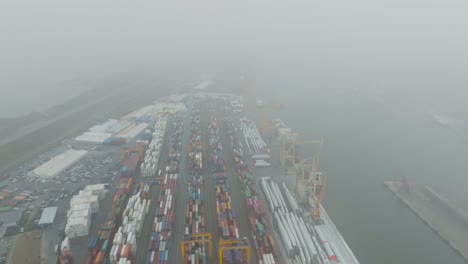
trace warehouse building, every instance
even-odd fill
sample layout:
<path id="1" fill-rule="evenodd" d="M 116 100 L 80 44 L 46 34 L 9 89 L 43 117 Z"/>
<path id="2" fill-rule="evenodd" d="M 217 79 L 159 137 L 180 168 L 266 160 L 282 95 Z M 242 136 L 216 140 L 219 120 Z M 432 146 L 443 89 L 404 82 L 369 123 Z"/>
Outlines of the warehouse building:
<path id="1" fill-rule="evenodd" d="M 118 133 L 126 128 L 132 124 L 131 122 L 124 120 L 115 124 L 108 128 L 106 132 L 114 134 Z"/>
<path id="2" fill-rule="evenodd" d="M 112 133 L 98 132 L 93 132 L 87 131 L 75 138 L 75 141 L 83 143 L 91 143 L 95 144 L 96 143 L 102 143 L 108 138 L 112 137 L 113 135 Z"/>
<path id="3" fill-rule="evenodd" d="M 78 150 L 70 149 L 63 153 L 44 163 L 29 173 L 32 177 L 52 178 L 56 176 L 63 171 L 71 166 L 82 158 L 88 153 L 84 150 Z"/>
<path id="4" fill-rule="evenodd" d="M 57 212 L 57 208 L 59 207 L 48 207 L 44 209 L 39 220 L 38 225 L 42 228 L 43 228 L 52 224 L 53 224 Z"/>
<path id="5" fill-rule="evenodd" d="M 105 122 L 101 124 L 96 125 L 90 128 L 89 129 L 90 132 L 105 132 L 111 127 L 118 123 L 118 120 L 114 119 L 110 119 Z"/>
<path id="6" fill-rule="evenodd" d="M 126 134 L 125 134 L 120 135 L 128 140 L 130 140 L 134 138 L 144 131 L 148 126 L 148 124 L 146 123 L 140 123 L 131 129 L 130 131 L 126 132 Z"/>
<path id="7" fill-rule="evenodd" d="M 4 212 L 0 213 L 0 240 L 7 233 L 9 229 L 14 229 L 18 228 L 18 224 L 20 221 L 24 211 L 23 209 L 18 209 L 20 210 L 13 210 L 6 212 Z"/>

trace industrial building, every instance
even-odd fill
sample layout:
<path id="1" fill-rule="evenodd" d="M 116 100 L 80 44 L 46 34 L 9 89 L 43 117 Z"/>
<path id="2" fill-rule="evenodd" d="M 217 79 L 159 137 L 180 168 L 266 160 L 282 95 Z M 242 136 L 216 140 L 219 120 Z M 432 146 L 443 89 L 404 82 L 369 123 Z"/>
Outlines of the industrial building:
<path id="1" fill-rule="evenodd" d="M 21 219 L 22 216 L 24 211 L 23 209 L 18 209 L 20 210 L 12 210 L 8 212 L 4 212 L 0 213 L 0 222 L 2 223 L 0 226 L 0 238 L 2 238 L 8 230 L 9 228 L 13 228 L 17 227 L 18 224 Z"/>
<path id="2" fill-rule="evenodd" d="M 113 135 L 114 134 L 103 132 L 93 132 L 87 131 L 80 135 L 75 138 L 75 141 L 85 143 L 94 143 L 92 144 L 98 143 L 102 143 L 108 138 L 112 137 Z"/>
<path id="3" fill-rule="evenodd" d="M 131 122 L 124 120 L 113 125 L 106 130 L 106 132 L 111 133 L 113 134 L 118 133 L 124 129 L 132 124 Z"/>
<path id="4" fill-rule="evenodd" d="M 84 150 L 69 149 L 69 150 L 59 155 L 44 163 L 32 171 L 30 172 L 30 176 L 37 177 L 48 178 L 52 178 L 56 176 L 60 173 L 74 164 L 86 155 L 88 152 Z"/>
<path id="5" fill-rule="evenodd" d="M 139 135 L 142 132 L 148 127 L 148 124 L 146 123 L 141 123 L 135 126 L 129 131 L 124 134 L 121 134 L 120 136 L 125 138 L 128 140 L 132 139 Z"/>
<path id="6" fill-rule="evenodd" d="M 118 120 L 114 119 L 110 119 L 105 122 L 101 124 L 96 125 L 90 128 L 89 129 L 90 132 L 105 132 L 111 127 L 118 123 Z"/>
<path id="7" fill-rule="evenodd" d="M 44 209 L 39 220 L 38 225 L 42 228 L 43 228 L 49 225 L 53 224 L 57 211 L 58 207 L 48 207 Z"/>

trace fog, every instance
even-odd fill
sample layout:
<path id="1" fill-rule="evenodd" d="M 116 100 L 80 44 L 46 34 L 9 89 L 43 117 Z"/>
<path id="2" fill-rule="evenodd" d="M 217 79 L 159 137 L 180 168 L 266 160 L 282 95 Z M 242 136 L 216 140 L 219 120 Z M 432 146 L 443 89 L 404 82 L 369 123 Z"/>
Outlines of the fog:
<path id="1" fill-rule="evenodd" d="M 0 11 L 0 68 L 2 72 L 0 83 L 2 94 L 0 101 L 2 115 L 22 113 L 56 103 L 78 93 L 61 82 L 94 76 L 105 76 L 137 69 L 160 71 L 164 69 L 178 70 L 188 68 L 220 72 L 231 67 L 255 72 L 257 78 L 278 78 L 277 82 L 297 80 L 305 88 L 353 89 L 358 88 L 387 90 L 385 94 L 415 101 L 441 99 L 460 104 L 467 94 L 468 37 L 466 12 L 468 5 L 466 1 L 401 1 L 374 1 L 362 0 L 353 2 L 307 1 L 290 3 L 237 1 L 232 3 L 176 1 L 169 3 L 109 1 L 2 1 Z"/>
<path id="2" fill-rule="evenodd" d="M 462 189 L 466 184 L 468 149 L 468 1 L 463 0 L 247 1 L 127 1 L 5 0 L 0 3 L 0 131 L 14 139 L 37 129 L 44 138 L 51 137 L 58 142 L 62 137 L 47 133 L 46 129 L 55 119 L 43 120 L 18 132 L 3 118 L 11 118 L 46 109 L 74 97 L 87 90 L 107 86 L 132 89 L 135 85 L 155 86 L 160 83 L 183 83 L 203 74 L 215 74 L 219 77 L 245 75 L 252 79 L 258 96 L 284 103 L 281 119 L 306 139 L 322 136 L 326 139 L 319 166 L 327 173 L 327 189 L 323 204 L 361 263 L 466 263 L 463 259 L 382 186 L 384 181 L 406 178 L 419 187 L 426 185 Z M 76 136 L 78 130 L 108 118 L 117 110 L 125 113 L 152 100 L 142 95 L 127 100 L 113 97 L 108 107 L 95 101 L 89 109 L 72 113 L 73 126 L 60 121 L 50 129 L 67 137 Z M 42 153 L 42 149 L 32 150 L 29 144 L 42 143 L 42 139 L 30 138 L 18 144 L 14 142 L 2 149 L 7 157 L 19 164 L 21 160 L 13 157 L 25 148 L 27 154 Z M 464 124 L 454 128 L 436 120 L 431 113 L 439 113 L 465 120 Z M 90 120 L 77 120 L 88 115 Z M 57 115 L 59 121 L 68 117 Z"/>

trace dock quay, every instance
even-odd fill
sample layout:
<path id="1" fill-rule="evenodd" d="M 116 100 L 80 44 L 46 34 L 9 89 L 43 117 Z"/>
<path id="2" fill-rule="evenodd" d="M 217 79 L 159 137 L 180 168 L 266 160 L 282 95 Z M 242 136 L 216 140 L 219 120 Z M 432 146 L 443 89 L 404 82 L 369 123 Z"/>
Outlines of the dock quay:
<path id="1" fill-rule="evenodd" d="M 387 181 L 383 183 L 390 191 L 427 225 L 450 245 L 454 250 L 468 260 L 468 219 L 459 213 L 457 209 L 452 206 L 449 201 L 431 188 L 427 186 L 413 186 L 405 188 L 402 182 L 392 181 Z"/>

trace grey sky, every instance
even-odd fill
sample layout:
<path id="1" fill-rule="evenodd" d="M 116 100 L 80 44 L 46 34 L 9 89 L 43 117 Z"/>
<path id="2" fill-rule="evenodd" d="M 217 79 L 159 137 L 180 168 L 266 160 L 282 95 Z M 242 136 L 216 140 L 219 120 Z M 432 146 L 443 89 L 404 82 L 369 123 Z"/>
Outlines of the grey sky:
<path id="1" fill-rule="evenodd" d="M 20 113 L 58 102 L 70 94 L 70 88 L 63 87 L 59 82 L 85 76 L 130 70 L 136 67 L 173 68 L 199 67 L 203 69 L 216 69 L 228 64 L 254 69 L 262 76 L 268 76 L 286 80 L 303 79 L 304 86 L 339 88 L 374 87 L 407 97 L 451 100 L 460 104 L 468 93 L 468 29 L 467 2 L 460 0 L 433 0 L 333 1 L 269 2 L 237 1 L 233 3 L 177 1 L 170 3 L 107 1 L 3 1 L 0 5 L 0 46 L 1 93 L 0 108 L 2 112 Z"/>

